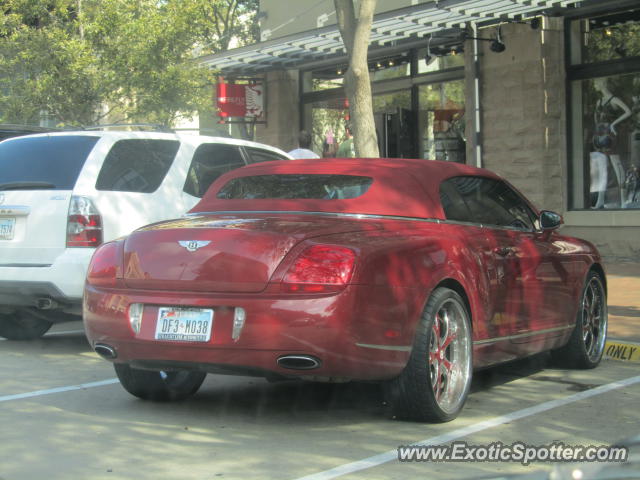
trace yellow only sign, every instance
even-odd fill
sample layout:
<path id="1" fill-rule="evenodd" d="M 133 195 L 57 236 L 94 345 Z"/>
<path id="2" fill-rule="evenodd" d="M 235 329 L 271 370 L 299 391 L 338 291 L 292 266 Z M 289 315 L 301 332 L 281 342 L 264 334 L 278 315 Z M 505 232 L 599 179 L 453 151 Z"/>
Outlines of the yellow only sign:
<path id="1" fill-rule="evenodd" d="M 605 347 L 604 355 L 609 358 L 623 361 L 640 362 L 640 345 L 614 341 L 607 341 Z"/>

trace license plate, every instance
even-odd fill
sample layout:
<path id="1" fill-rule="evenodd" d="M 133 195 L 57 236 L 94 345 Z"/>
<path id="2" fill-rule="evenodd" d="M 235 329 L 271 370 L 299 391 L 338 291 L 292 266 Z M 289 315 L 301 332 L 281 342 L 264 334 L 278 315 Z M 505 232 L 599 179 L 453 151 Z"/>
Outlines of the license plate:
<path id="1" fill-rule="evenodd" d="M 155 338 L 157 340 L 194 342 L 208 342 L 211 337 L 211 333 L 213 322 L 213 309 L 207 309 L 169 307 L 161 307 L 159 309 L 156 327 Z"/>
<path id="2" fill-rule="evenodd" d="M 15 218 L 11 217 L 6 217 L 4 218 L 0 218 L 0 240 L 12 240 L 14 236 L 15 224 Z"/>

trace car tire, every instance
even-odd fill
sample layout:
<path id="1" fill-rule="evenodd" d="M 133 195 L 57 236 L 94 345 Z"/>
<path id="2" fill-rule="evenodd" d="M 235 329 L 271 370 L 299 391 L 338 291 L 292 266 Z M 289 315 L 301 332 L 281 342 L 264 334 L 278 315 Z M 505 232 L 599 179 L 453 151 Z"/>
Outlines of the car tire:
<path id="1" fill-rule="evenodd" d="M 575 327 L 567 344 L 559 349 L 552 351 L 553 358 L 559 366 L 571 368 L 586 369 L 595 368 L 601 361 L 605 346 L 608 321 L 607 303 L 606 294 L 601 276 L 593 271 L 589 271 L 580 298 L 575 323 Z"/>
<path id="2" fill-rule="evenodd" d="M 131 394 L 144 400 L 161 401 L 176 401 L 185 399 L 197 392 L 206 377 L 206 372 L 184 371 L 159 371 L 135 369 L 126 364 L 114 364 L 115 371 L 120 382 L 124 389 Z"/>
<path id="3" fill-rule="evenodd" d="M 450 289 L 440 287 L 435 290 L 429 299 L 419 322 L 413 347 L 409 360 L 401 375 L 387 384 L 389 399 L 394 415 L 398 418 L 416 421 L 426 421 L 436 423 L 446 422 L 455 419 L 464 405 L 470 388 L 472 375 L 472 343 L 469 313 L 464 301 L 458 293 Z"/>
<path id="4" fill-rule="evenodd" d="M 51 327 L 54 324 L 41 316 L 33 313 L 28 309 L 21 309 L 8 314 L 0 315 L 0 336 L 10 340 L 31 340 L 39 338 L 45 334 Z"/>

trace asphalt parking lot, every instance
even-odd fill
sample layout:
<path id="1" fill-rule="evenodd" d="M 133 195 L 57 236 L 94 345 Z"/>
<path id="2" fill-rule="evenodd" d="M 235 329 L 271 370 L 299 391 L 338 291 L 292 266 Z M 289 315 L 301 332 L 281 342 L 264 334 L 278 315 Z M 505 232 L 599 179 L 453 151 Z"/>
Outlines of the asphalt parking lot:
<path id="1" fill-rule="evenodd" d="M 202 388 L 192 399 L 178 403 L 151 403 L 138 400 L 125 392 L 116 381 L 112 367 L 91 351 L 83 335 L 81 322 L 57 325 L 45 338 L 31 342 L 0 342 L 0 423 L 0 479 L 242 479 L 359 478 L 363 479 L 452 478 L 476 478 L 491 474 L 528 473 L 551 467 L 540 462 L 526 467 L 516 463 L 402 463 L 397 460 L 396 447 L 426 440 L 428 444 L 461 440 L 476 445 L 500 441 L 506 444 L 518 441 L 539 445 L 560 441 L 568 445 L 592 445 L 611 444 L 640 433 L 640 377 L 635 363 L 606 359 L 598 369 L 590 371 L 571 371 L 554 369 L 545 355 L 479 373 L 474 378 L 473 391 L 461 416 L 451 423 L 435 425 L 400 422 L 390 417 L 378 386 L 362 384 L 329 385 L 289 382 L 271 384 L 261 379 L 209 375 Z"/>

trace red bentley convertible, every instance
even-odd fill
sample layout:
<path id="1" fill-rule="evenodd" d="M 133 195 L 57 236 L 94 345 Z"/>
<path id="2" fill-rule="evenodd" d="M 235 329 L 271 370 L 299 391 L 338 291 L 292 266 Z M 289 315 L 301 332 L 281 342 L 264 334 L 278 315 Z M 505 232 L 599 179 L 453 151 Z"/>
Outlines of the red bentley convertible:
<path id="1" fill-rule="evenodd" d="M 330 159 L 262 163 L 237 170 L 220 177 L 187 217 L 146 226 L 125 237 L 98 248 L 89 267 L 84 299 L 84 319 L 88 338 L 95 351 L 112 362 L 124 389 L 143 399 L 182 399 L 196 392 L 208 372 L 244 375 L 298 377 L 315 381 L 385 381 L 395 413 L 405 418 L 447 422 L 459 413 L 467 397 L 473 370 L 548 350 L 568 366 L 591 369 L 601 361 L 607 326 L 606 281 L 599 254 L 589 242 L 559 235 L 560 215 L 537 210 L 509 184 L 491 172 L 464 165 L 433 161 L 394 159 Z"/>

